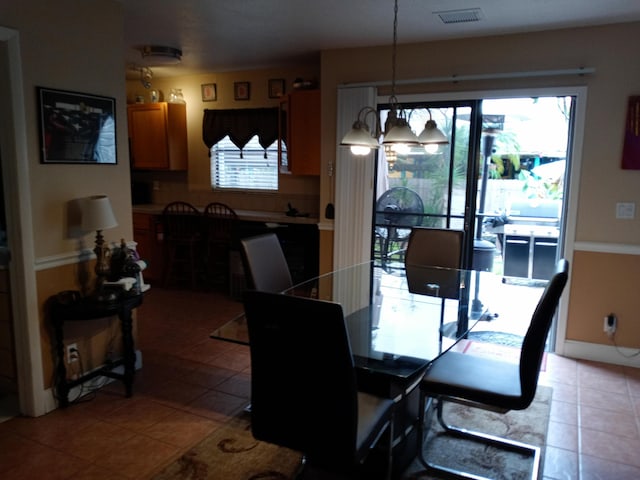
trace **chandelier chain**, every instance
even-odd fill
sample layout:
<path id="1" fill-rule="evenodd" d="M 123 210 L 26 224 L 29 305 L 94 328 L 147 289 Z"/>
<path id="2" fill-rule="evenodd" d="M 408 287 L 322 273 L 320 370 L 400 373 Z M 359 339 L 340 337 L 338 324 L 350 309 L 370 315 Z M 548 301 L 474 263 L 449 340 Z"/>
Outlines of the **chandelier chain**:
<path id="1" fill-rule="evenodd" d="M 395 0 L 394 11 L 393 35 L 392 48 L 392 73 L 391 96 L 395 105 L 396 101 L 396 95 L 395 97 L 396 89 L 396 56 L 397 34 L 397 30 L 398 4 L 398 0 Z"/>

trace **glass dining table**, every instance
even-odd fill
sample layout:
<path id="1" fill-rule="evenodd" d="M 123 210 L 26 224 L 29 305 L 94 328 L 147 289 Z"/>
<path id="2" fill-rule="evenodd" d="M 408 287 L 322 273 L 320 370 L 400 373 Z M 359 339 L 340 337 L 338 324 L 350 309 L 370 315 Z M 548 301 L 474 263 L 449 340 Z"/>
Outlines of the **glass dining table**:
<path id="1" fill-rule="evenodd" d="M 502 277 L 491 272 L 430 267 L 411 267 L 399 269 L 385 269 L 369 261 L 330 272 L 296 285 L 282 292 L 286 295 L 304 296 L 337 302 L 342 305 L 357 371 L 362 379 L 384 377 L 400 385 L 404 391 L 412 387 L 412 380 L 420 376 L 431 362 L 468 335 L 478 322 L 493 319 L 489 304 L 479 297 L 478 293 L 500 290 Z M 246 318 L 242 314 L 211 332 L 211 338 L 249 345 Z"/>
<path id="2" fill-rule="evenodd" d="M 529 317 L 533 311 L 530 303 L 520 305 L 510 285 L 501 275 L 486 271 L 463 270 L 421 266 L 408 266 L 404 268 L 385 268 L 372 262 L 366 262 L 330 272 L 296 285 L 282 292 L 286 295 L 302 296 L 341 303 L 352 349 L 359 390 L 393 399 L 397 402 L 394 450 L 394 462 L 398 461 L 398 468 L 404 467 L 416 457 L 415 442 L 418 402 L 417 387 L 428 366 L 451 348 L 462 349 L 469 336 L 481 325 L 494 320 L 506 304 L 513 303 Z M 241 315 L 212 331 L 211 338 L 249 345 L 246 317 Z M 535 302 L 543 290 L 525 292 Z M 331 346 L 327 345 L 327 354 L 331 355 Z"/>

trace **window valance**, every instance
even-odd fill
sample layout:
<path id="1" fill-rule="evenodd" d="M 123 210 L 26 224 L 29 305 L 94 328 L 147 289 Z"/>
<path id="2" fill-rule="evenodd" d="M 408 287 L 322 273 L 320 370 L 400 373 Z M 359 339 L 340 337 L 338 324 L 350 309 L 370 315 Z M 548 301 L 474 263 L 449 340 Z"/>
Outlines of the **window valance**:
<path id="1" fill-rule="evenodd" d="M 278 107 L 272 108 L 236 109 L 217 110 L 205 109 L 203 120 L 203 140 L 209 149 L 228 135 L 233 144 L 242 150 L 251 138 L 257 135 L 261 146 L 265 149 L 274 143 L 278 137 Z"/>

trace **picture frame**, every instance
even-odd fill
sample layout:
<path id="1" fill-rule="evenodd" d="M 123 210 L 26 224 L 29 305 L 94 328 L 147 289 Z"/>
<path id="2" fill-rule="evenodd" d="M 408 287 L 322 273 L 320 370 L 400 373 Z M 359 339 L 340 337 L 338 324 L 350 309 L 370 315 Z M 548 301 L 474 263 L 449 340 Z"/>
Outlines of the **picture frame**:
<path id="1" fill-rule="evenodd" d="M 40 87 L 36 87 L 39 113 L 41 164 L 117 164 L 115 98 L 84 93 Z"/>
<path id="2" fill-rule="evenodd" d="M 268 79 L 268 94 L 269 98 L 278 98 L 282 97 L 285 93 L 285 80 L 280 78 L 276 79 Z"/>
<path id="3" fill-rule="evenodd" d="M 217 85 L 214 83 L 210 83 L 206 84 L 201 84 L 201 89 L 202 101 L 204 102 L 217 101 Z"/>
<path id="4" fill-rule="evenodd" d="M 250 82 L 234 82 L 234 99 L 242 101 L 250 99 Z"/>

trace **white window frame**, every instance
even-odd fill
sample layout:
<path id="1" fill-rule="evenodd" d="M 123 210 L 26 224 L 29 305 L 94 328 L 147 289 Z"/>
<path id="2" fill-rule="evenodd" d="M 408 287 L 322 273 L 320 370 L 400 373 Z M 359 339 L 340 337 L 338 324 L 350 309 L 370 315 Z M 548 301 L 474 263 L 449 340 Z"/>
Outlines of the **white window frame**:
<path id="1" fill-rule="evenodd" d="M 266 149 L 266 159 L 265 150 L 258 141 L 258 136 L 254 136 L 241 151 L 237 146 L 232 143 L 227 135 L 221 140 L 210 148 L 210 160 L 211 184 L 214 190 L 233 190 L 271 192 L 278 192 L 278 173 L 279 169 L 278 150 L 278 142 L 276 141 Z M 259 172 L 259 167 L 268 168 L 267 172 Z M 242 171 L 233 171 L 236 169 L 242 169 Z"/>

